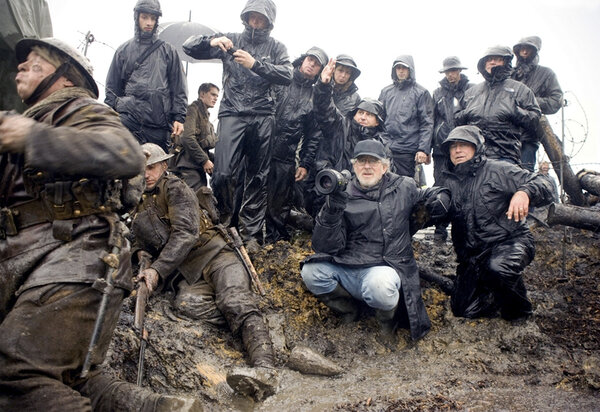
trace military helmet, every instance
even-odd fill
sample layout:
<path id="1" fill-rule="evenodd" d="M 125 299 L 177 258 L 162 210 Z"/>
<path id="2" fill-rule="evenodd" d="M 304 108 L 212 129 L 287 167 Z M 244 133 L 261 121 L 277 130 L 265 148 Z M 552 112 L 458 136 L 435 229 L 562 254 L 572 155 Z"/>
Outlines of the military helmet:
<path id="1" fill-rule="evenodd" d="M 442 144 L 443 152 L 449 152 L 449 148 L 452 142 L 461 141 L 470 143 L 474 145 L 478 150 L 484 143 L 484 138 L 479 127 L 472 125 L 467 125 L 463 126 L 459 126 L 453 129 L 449 134 Z"/>
<path id="2" fill-rule="evenodd" d="M 79 71 L 86 81 L 86 88 L 92 92 L 97 99 L 99 95 L 99 91 L 96 83 L 93 77 L 93 68 L 89 60 L 74 48 L 63 41 L 56 38 L 49 37 L 40 39 L 28 38 L 20 40 L 15 46 L 16 56 L 18 63 L 24 62 L 29 54 L 33 46 L 47 47 L 56 51 L 62 56 L 73 66 Z"/>
<path id="3" fill-rule="evenodd" d="M 173 154 L 166 154 L 162 148 L 158 145 L 153 143 L 146 143 L 141 146 L 143 152 L 146 157 L 146 166 L 165 161 L 174 156 Z"/>
<path id="4" fill-rule="evenodd" d="M 156 0 L 138 0 L 134 8 L 134 12 L 139 13 L 143 12 L 155 15 L 161 18 L 162 14 L 160 3 Z"/>

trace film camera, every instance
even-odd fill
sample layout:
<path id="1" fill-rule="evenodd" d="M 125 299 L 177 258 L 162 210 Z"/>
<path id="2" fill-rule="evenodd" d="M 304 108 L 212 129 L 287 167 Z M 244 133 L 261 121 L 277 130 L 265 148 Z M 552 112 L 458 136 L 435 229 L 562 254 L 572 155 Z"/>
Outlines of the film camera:
<path id="1" fill-rule="evenodd" d="M 342 172 L 332 169 L 324 169 L 317 173 L 315 180 L 315 188 L 318 193 L 322 195 L 328 195 L 338 191 L 344 191 L 351 177 L 351 173 L 347 170 L 343 170 Z"/>

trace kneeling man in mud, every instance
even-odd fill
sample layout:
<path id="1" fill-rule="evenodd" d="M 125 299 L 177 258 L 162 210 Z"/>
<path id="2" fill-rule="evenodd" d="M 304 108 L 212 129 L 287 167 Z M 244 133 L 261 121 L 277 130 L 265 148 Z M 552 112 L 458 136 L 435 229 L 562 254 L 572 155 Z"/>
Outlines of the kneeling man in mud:
<path id="1" fill-rule="evenodd" d="M 457 274 L 454 291 L 451 297 L 451 307 L 455 316 L 470 318 L 497 316 L 498 312 L 506 320 L 527 319 L 532 313 L 532 305 L 528 298 L 522 275 L 523 269 L 533 260 L 535 252 L 534 239 L 526 223 L 529 205 L 539 206 L 553 202 L 553 185 L 543 176 L 529 171 L 506 161 L 487 159 L 485 155 L 484 137 L 477 126 L 461 126 L 452 130 L 441 148 L 448 153 L 445 183 L 452 195 L 449 217 L 452 224 L 452 238 L 458 261 Z"/>
<path id="2" fill-rule="evenodd" d="M 158 145 L 147 143 L 141 146 L 147 158 L 145 174 L 146 189 L 132 221 L 132 231 L 135 237 L 134 250 L 139 260 L 148 254 L 152 256 L 152 263 L 138 275 L 138 281 L 144 281 L 150 292 L 175 286 L 179 297 L 182 293 L 204 295 L 207 284 L 213 289 L 217 307 L 234 333 L 241 331 L 241 336 L 253 369 L 237 368 L 227 375 L 227 382 L 234 390 L 259 400 L 274 393 L 276 389 L 277 374 L 274 368 L 274 353 L 267 326 L 259 309 L 256 297 L 252 292 L 249 277 L 239 259 L 225 239 L 226 233 L 223 227 L 213 223 L 208 212 L 200 207 L 196 194 L 179 178 L 167 172 L 167 160 L 173 155 L 167 155 Z"/>
<path id="3" fill-rule="evenodd" d="M 397 326 L 408 327 L 414 340 L 421 338 L 429 331 L 431 325 L 421 295 L 418 268 L 412 251 L 410 226 L 413 209 L 424 204 L 431 217 L 444 216 L 449 199 L 447 190 L 439 187 L 419 189 L 413 179 L 389 172 L 390 159 L 382 143 L 374 140 L 364 140 L 357 143 L 354 150 L 352 162 L 355 175 L 349 182 L 346 189 L 331 193 L 317 217 L 312 239 L 312 247 L 317 253 L 307 258 L 302 269 L 302 277 L 307 287 L 322 302 L 341 315 L 346 322 L 357 320 L 359 314 L 357 301 L 363 301 L 374 310 L 382 328 L 382 337 L 389 343 L 393 343 Z"/>

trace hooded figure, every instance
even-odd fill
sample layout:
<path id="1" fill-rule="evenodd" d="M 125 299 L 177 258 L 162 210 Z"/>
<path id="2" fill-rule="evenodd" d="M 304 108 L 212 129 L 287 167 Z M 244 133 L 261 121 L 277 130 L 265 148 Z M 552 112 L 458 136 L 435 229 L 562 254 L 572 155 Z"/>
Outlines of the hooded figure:
<path id="1" fill-rule="evenodd" d="M 156 34 L 159 18 L 162 14 L 159 2 L 155 0 L 139 0 L 134 8 L 135 36 L 120 46 L 115 53 L 107 75 L 105 103 L 119 113 L 122 122 L 134 135 L 141 144 L 148 142 L 157 144 L 167 151 L 171 144 L 171 134 L 180 135 L 183 131 L 183 126 L 187 109 L 187 84 L 179 56 L 174 46 L 159 39 Z M 146 16 L 148 21 L 142 20 L 141 16 Z"/>
<path id="2" fill-rule="evenodd" d="M 389 138 L 388 144 L 393 156 L 393 161 L 398 174 L 411 177 L 415 176 L 415 167 L 417 163 L 424 163 L 428 161 L 428 157 L 431 151 L 431 142 L 433 130 L 433 103 L 430 93 L 422 86 L 417 83 L 413 58 L 409 55 L 401 55 L 394 60 L 391 71 L 392 84 L 383 88 L 378 99 L 383 103 L 387 116 L 385 123 Z M 399 72 L 404 78 L 398 77 Z"/>
<path id="3" fill-rule="evenodd" d="M 289 240 L 290 236 L 286 228 L 286 224 L 289 218 L 296 183 L 300 185 L 310 176 L 314 176 L 314 168 L 316 150 L 322 137 L 322 133 L 317 124 L 313 110 L 313 87 L 322 69 L 329 61 L 327 54 L 321 49 L 317 47 L 312 47 L 293 62 L 294 69 L 292 85 L 280 87 L 277 95 L 276 126 L 273 138 L 272 155 L 268 185 L 268 208 L 266 222 L 267 241 L 271 243 L 281 240 Z"/>
<path id="4" fill-rule="evenodd" d="M 552 203 L 552 186 L 543 176 L 532 173 L 506 161 L 488 159 L 485 154 L 484 137 L 477 126 L 459 126 L 452 131 L 442 146 L 449 154 L 445 185 L 450 190 L 452 199 L 448 215 L 452 228 L 452 238 L 458 261 L 455 289 L 451 298 L 451 304 L 454 315 L 471 318 L 495 315 L 499 309 L 502 317 L 508 320 L 529 316 L 532 312 L 532 306 L 526 295 L 526 291 L 521 272 L 533 259 L 535 252 L 533 237 L 525 221 L 529 204 L 534 206 Z"/>
<path id="5" fill-rule="evenodd" d="M 334 78 L 333 99 L 335 104 L 338 109 L 344 115 L 355 109 L 360 101 L 360 96 L 358 93 L 358 88 L 355 81 L 361 74 L 354 59 L 350 56 L 346 54 L 341 54 L 336 57 L 336 70 L 334 73 Z M 350 71 L 349 75 L 345 74 L 348 70 Z M 342 85 L 341 81 L 345 81 Z"/>
<path id="6" fill-rule="evenodd" d="M 515 164 L 521 164 L 521 136 L 524 130 L 536 126 L 540 115 L 540 110 L 533 93 L 528 87 L 517 81 L 510 79 L 512 55 L 510 48 L 502 46 L 494 46 L 487 49 L 477 66 L 485 81 L 472 87 L 465 92 L 465 96 L 455 117 L 456 125 L 462 125 L 471 124 L 479 127 L 485 137 L 486 147 L 486 155 L 490 158 L 507 160 Z"/>
<path id="7" fill-rule="evenodd" d="M 270 36 L 276 18 L 276 6 L 271 0 L 249 0 L 242 11 L 241 18 L 245 28 L 242 33 L 231 33 L 191 37 L 183 46 L 185 53 L 197 59 L 220 59 L 223 63 L 223 97 L 220 104 L 218 131 L 219 140 L 215 148 L 215 165 L 212 183 L 224 224 L 235 224 L 239 220 L 240 232 L 250 251 L 256 251 L 262 243 L 262 230 L 267 205 L 266 184 L 269 171 L 271 141 L 275 126 L 275 98 L 277 85 L 286 86 L 291 83 L 293 68 L 284 45 Z"/>
<path id="8" fill-rule="evenodd" d="M 539 51 L 541 50 L 542 40 L 537 36 L 530 36 L 522 39 L 512 48 L 517 58 L 517 64 L 511 76 L 514 79 L 522 82 L 532 90 L 540 107 L 542 114 L 554 114 L 562 107 L 563 97 L 563 93 L 555 74 L 550 68 L 538 65 L 539 57 Z M 536 154 L 543 130 L 539 127 L 526 129 L 521 137 L 522 149 L 522 154 L 521 158 L 523 166 L 533 172 L 536 162 Z"/>

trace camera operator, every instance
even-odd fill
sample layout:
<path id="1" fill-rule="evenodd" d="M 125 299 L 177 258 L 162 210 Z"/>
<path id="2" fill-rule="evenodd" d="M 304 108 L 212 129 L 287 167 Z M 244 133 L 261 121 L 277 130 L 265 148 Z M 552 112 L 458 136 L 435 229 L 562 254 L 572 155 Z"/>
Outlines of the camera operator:
<path id="1" fill-rule="evenodd" d="M 418 270 L 412 248 L 409 226 L 413 209 L 424 205 L 429 217 L 425 225 L 435 224 L 436 219 L 445 216 L 450 197 L 447 189 L 439 187 L 419 189 L 412 178 L 400 176 L 389 172 L 390 160 L 382 143 L 375 140 L 364 140 L 357 143 L 354 148 L 352 163 L 355 176 L 348 183 L 347 188 L 337 184 L 338 189 L 329 195 L 317 218 L 312 238 L 312 246 L 316 253 L 305 260 L 302 270 L 303 280 L 307 287 L 322 302 L 341 315 L 344 322 L 355 321 L 358 316 L 357 300 L 362 301 L 376 310 L 376 316 L 381 326 L 381 336 L 385 341 L 395 340 L 395 331 L 398 326 L 410 328 L 412 338 L 416 340 L 424 336 L 430 328 L 430 322 L 421 297 Z"/>

